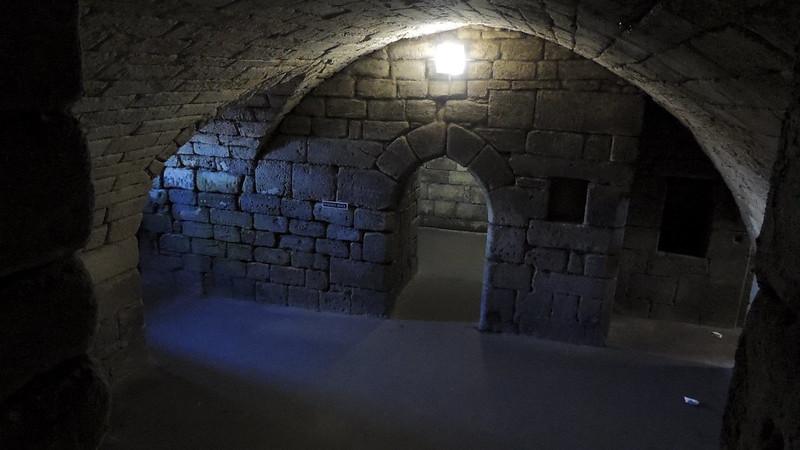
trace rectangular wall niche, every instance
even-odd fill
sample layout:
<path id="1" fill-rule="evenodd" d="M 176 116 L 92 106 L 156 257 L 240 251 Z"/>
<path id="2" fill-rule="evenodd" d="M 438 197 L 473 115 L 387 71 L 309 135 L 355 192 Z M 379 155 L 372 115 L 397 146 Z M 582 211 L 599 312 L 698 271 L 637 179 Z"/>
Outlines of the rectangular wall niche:
<path id="1" fill-rule="evenodd" d="M 548 219 L 552 221 L 570 223 L 583 223 L 585 214 L 586 202 L 588 185 L 588 181 L 584 180 L 568 178 L 560 178 L 556 177 L 550 180 L 548 208 Z"/>
<path id="2" fill-rule="evenodd" d="M 658 247 L 659 251 L 699 257 L 706 257 L 713 215 L 713 184 L 711 180 L 670 177 L 667 181 L 666 195 L 661 223 Z"/>

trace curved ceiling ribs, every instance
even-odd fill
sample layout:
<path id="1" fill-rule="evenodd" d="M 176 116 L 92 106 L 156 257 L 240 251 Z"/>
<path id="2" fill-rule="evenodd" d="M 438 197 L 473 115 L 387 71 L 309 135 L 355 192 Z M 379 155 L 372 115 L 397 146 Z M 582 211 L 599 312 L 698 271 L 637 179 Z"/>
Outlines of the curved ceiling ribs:
<path id="1" fill-rule="evenodd" d="M 792 11 L 781 11 L 779 6 L 747 8 L 732 0 L 615 1 L 611 0 L 487 0 L 418 2 L 413 0 L 328 2 L 318 1 L 214 0 L 114 1 L 84 0 L 82 19 L 86 96 L 74 109 L 86 129 L 92 152 L 99 197 L 124 198 L 121 192 L 149 182 L 147 172 L 158 173 L 162 162 L 193 135 L 199 123 L 216 116 L 222 107 L 275 87 L 284 92 L 288 83 L 293 93 L 275 106 L 272 128 L 315 86 L 359 57 L 397 40 L 470 25 L 484 25 L 526 32 L 556 42 L 600 64 L 645 91 L 689 127 L 729 184 L 752 234 L 760 229 L 782 118 L 787 107 L 793 52 L 798 31 L 789 25 Z"/>

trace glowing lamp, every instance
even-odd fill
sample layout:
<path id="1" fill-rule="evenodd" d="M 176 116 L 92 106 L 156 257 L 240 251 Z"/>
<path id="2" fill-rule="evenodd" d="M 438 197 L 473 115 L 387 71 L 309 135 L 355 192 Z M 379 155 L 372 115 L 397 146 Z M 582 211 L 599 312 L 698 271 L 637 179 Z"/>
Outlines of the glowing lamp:
<path id="1" fill-rule="evenodd" d="M 463 74 L 465 69 L 466 59 L 464 47 L 462 44 L 453 42 L 446 42 L 438 45 L 435 49 L 434 61 L 436 72 L 440 74 L 446 74 L 451 76 L 455 76 Z"/>

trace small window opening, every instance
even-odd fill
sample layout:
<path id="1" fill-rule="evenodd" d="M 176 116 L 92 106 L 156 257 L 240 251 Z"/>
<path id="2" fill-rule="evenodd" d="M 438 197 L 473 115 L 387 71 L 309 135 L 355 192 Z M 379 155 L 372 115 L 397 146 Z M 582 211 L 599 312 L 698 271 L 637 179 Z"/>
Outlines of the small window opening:
<path id="1" fill-rule="evenodd" d="M 584 180 L 567 178 L 551 178 L 550 183 L 548 209 L 548 219 L 552 221 L 575 223 L 583 223 L 584 219 L 588 185 L 588 181 Z"/>
<path id="2" fill-rule="evenodd" d="M 658 247 L 659 251 L 702 257 L 706 255 L 711 228 L 713 209 L 713 183 L 709 180 L 682 178 L 668 178 L 666 196 L 663 210 Z"/>

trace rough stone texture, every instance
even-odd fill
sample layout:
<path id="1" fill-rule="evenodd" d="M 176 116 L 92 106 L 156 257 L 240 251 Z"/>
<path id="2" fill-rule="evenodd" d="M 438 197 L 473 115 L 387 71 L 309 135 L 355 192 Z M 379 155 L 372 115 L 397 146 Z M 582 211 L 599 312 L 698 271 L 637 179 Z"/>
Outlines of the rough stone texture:
<path id="1" fill-rule="evenodd" d="M 429 38 L 391 44 L 385 54 L 361 59 L 320 85 L 283 119 L 271 141 L 256 153 L 240 151 L 243 146 L 255 147 L 256 141 L 243 141 L 245 129 L 262 129 L 271 122 L 274 93 L 269 89 L 266 100 L 260 95 L 203 127 L 170 163 L 164 177 L 155 179 L 146 221 L 160 225 L 139 235 L 154 251 L 153 268 L 179 273 L 186 254 L 211 258 L 200 266 L 215 286 L 235 286 L 251 261 L 272 265 L 268 277 L 255 277 L 270 284 L 242 291 L 245 296 L 287 305 L 382 315 L 416 269 L 416 224 L 468 230 L 501 230 L 493 248 L 483 328 L 534 333 L 538 328 L 552 329 L 549 321 L 521 328 L 527 310 L 515 311 L 507 297 L 526 298 L 533 289 L 532 276 L 542 259 L 524 257 L 535 248 L 559 250 L 573 263 L 543 265 L 551 272 L 577 275 L 602 281 L 616 276 L 616 264 L 597 263 L 584 275 L 584 260 L 615 261 L 621 234 L 632 165 L 628 157 L 611 162 L 611 140 L 618 138 L 619 124 L 640 124 L 641 110 L 611 108 L 589 128 L 568 132 L 537 128 L 534 113 L 542 92 L 569 95 L 590 94 L 620 103 L 640 97 L 638 91 L 589 62 L 562 80 L 557 71 L 543 85 L 536 77 L 536 66 L 542 62 L 584 61 L 574 54 L 560 54 L 548 61 L 543 40 L 519 34 L 495 34 L 479 27 L 467 46 L 474 60 L 468 74 L 450 79 L 435 74 L 425 59 Z M 591 203 L 580 228 L 547 220 L 550 178 L 568 175 L 589 180 Z M 593 309 L 573 312 L 587 320 L 569 326 L 568 341 L 602 343 L 612 298 L 611 292 L 574 292 L 566 282 L 556 291 L 569 295 L 575 305 L 593 305 Z M 188 200 L 192 195 L 176 194 L 195 183 L 197 205 L 176 204 L 157 192 L 165 190 Z M 596 151 L 584 155 L 584 143 L 609 139 L 608 152 L 600 162 Z M 209 183 L 208 174 L 222 173 L 222 166 L 236 183 Z M 343 289 L 351 302 L 326 303 Z M 467 93 L 468 82 L 485 82 L 484 89 Z M 399 82 L 427 82 L 428 89 L 412 88 Z M 173 219 L 171 228 L 153 218 L 169 214 Z M 542 331 L 541 336 L 561 339 L 557 332 Z M 433 39 L 455 38 L 458 33 L 448 32 Z M 307 290 L 321 292 L 318 304 Z M 487 311 L 503 310 L 499 320 Z M 571 314 L 564 308 L 554 320 Z M 167 180 L 167 174 L 185 182 Z M 573 84 L 579 71 L 581 84 Z M 510 239 L 520 245 L 511 250 Z"/>
<path id="2" fill-rule="evenodd" d="M 798 157 L 800 147 L 800 71 L 795 70 L 795 93 L 793 106 L 784 123 L 778 160 L 773 175 L 773 183 L 764 227 L 756 255 L 756 272 L 760 289 L 750 309 L 740 341 L 723 424 L 722 445 L 723 449 L 772 448 L 794 449 L 800 446 L 800 392 L 797 388 L 797 376 L 800 365 L 800 314 L 797 273 L 796 269 L 798 242 L 797 234 L 798 212 L 796 205 L 800 176 Z"/>
<path id="3" fill-rule="evenodd" d="M 100 371 L 87 356 L 80 356 L 65 361 L 51 370 L 36 377 L 0 405 L 0 444 L 3 448 L 26 449 L 93 449 L 99 446 L 106 431 L 110 404 L 109 388 Z"/>
<path id="4" fill-rule="evenodd" d="M 666 112 L 652 104 L 648 105 L 630 208 L 628 212 L 615 305 L 615 311 L 622 314 L 726 327 L 740 326 L 750 293 L 750 286 L 748 274 L 750 242 L 731 195 L 711 163 L 702 153 L 690 133 Z M 712 209 L 708 213 L 708 247 L 702 255 L 689 255 L 659 251 L 659 234 L 661 230 L 667 190 L 676 183 L 686 183 L 703 179 L 711 190 Z M 613 220 L 615 202 L 611 200 L 612 208 L 598 208 Z M 593 203 L 591 191 L 589 196 L 590 212 Z M 703 233 L 702 228 L 685 232 Z"/>

